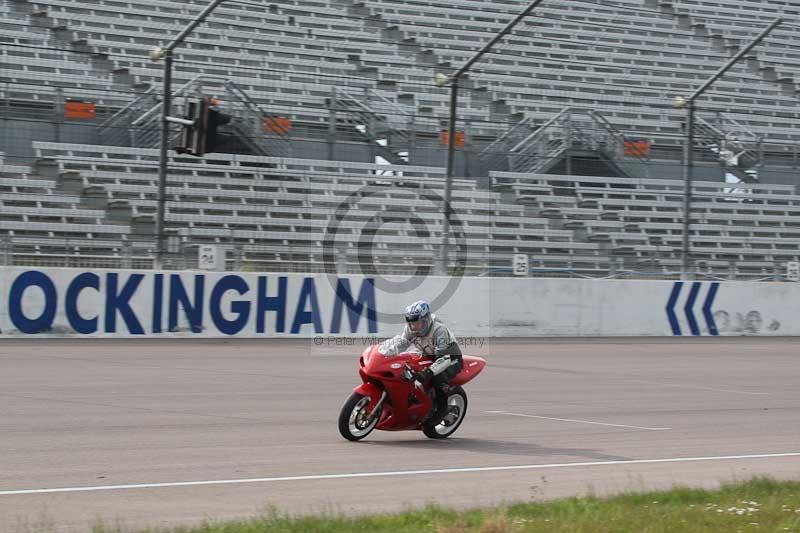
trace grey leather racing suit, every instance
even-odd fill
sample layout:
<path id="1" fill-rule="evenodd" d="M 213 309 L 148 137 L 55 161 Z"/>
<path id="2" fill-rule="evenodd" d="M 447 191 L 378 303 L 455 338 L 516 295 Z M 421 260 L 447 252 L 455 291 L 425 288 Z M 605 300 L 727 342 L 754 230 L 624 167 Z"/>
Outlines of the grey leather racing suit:
<path id="1" fill-rule="evenodd" d="M 462 353 L 452 332 L 442 322 L 437 319 L 436 315 L 432 315 L 432 324 L 427 334 L 420 336 L 413 333 L 407 325 L 402 334 L 389 339 L 382 344 L 380 351 L 385 355 L 395 355 L 408 350 L 413 346 L 413 350 L 434 360 L 429 368 L 434 377 L 434 385 L 438 386 L 450 380 L 462 369 Z"/>

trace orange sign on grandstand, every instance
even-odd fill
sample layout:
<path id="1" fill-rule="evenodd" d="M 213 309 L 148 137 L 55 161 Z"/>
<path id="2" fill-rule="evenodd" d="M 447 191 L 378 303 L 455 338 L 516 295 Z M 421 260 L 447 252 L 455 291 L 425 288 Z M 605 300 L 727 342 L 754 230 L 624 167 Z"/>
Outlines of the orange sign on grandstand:
<path id="1" fill-rule="evenodd" d="M 645 158 L 649 156 L 650 141 L 646 139 L 626 139 L 624 142 L 624 155 L 627 156 L 640 157 Z"/>
<path id="2" fill-rule="evenodd" d="M 465 145 L 465 135 L 464 131 L 455 131 L 454 147 L 463 148 Z M 441 130 L 439 139 L 441 145 L 448 145 L 449 137 L 448 130 Z"/>
<path id="3" fill-rule="evenodd" d="M 281 134 L 288 134 L 291 128 L 291 123 L 289 119 L 285 117 L 273 117 L 265 116 L 263 119 L 263 131 Z"/>
<path id="4" fill-rule="evenodd" d="M 64 117 L 68 119 L 88 120 L 92 120 L 96 118 L 96 105 L 91 102 L 67 101 L 64 106 Z"/>

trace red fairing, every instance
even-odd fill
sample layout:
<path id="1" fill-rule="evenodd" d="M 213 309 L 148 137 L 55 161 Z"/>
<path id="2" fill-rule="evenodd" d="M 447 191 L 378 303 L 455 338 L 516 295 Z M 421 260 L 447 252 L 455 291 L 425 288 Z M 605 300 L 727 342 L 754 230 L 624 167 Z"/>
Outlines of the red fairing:
<path id="1" fill-rule="evenodd" d="M 449 382 L 453 385 L 464 385 L 475 377 L 484 369 L 486 362 L 483 358 L 475 356 L 469 356 L 465 355 L 463 358 L 463 363 L 462 370 Z"/>
<path id="2" fill-rule="evenodd" d="M 384 406 L 383 413 L 375 429 L 390 430 L 396 430 L 419 429 L 422 420 L 431 408 L 431 401 L 425 393 L 417 388 L 411 383 L 404 381 L 401 376 L 406 363 L 415 371 L 420 371 L 432 362 L 428 359 L 419 357 L 417 353 L 403 353 L 396 356 L 386 357 L 379 352 L 379 345 L 375 345 L 365 350 L 359 360 L 360 367 L 359 372 L 363 381 L 386 391 L 389 397 Z M 370 409 L 377 400 L 371 396 Z"/>

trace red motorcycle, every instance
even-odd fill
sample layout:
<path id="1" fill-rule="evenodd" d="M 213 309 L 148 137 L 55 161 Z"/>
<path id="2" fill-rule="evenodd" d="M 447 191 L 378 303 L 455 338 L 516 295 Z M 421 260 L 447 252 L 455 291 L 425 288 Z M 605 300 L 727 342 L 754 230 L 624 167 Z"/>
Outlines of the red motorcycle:
<path id="1" fill-rule="evenodd" d="M 479 374 L 487 362 L 479 357 L 463 355 L 463 368 L 449 383 L 447 395 L 447 412 L 439 423 L 428 422 L 426 418 L 434 408 L 433 401 L 423 388 L 428 388 L 430 383 L 419 385 L 410 381 L 413 375 L 432 363 L 430 359 L 421 356 L 417 353 L 404 353 L 388 356 L 382 355 L 379 344 L 367 348 L 359 358 L 359 373 L 363 382 L 353 392 L 342 408 L 338 423 L 341 436 L 351 441 L 361 440 L 375 429 L 388 431 L 421 430 L 428 438 L 443 439 L 453 434 L 464 419 L 467 408 L 467 397 L 462 386 Z"/>

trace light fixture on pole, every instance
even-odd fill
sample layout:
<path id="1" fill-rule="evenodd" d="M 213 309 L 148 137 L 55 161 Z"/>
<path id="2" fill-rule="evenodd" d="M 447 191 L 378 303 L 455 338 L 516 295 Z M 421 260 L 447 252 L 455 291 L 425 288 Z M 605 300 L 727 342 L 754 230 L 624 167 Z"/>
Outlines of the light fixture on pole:
<path id="1" fill-rule="evenodd" d="M 149 56 L 154 62 L 164 59 L 164 68 L 163 91 L 161 115 L 161 129 L 157 202 L 156 229 L 156 254 L 154 264 L 155 269 L 163 269 L 164 244 L 165 240 L 164 227 L 166 196 L 166 185 L 168 169 L 168 155 L 169 125 L 176 120 L 168 114 L 171 110 L 173 50 L 184 41 L 193 30 L 209 16 L 211 12 L 225 0 L 213 0 L 202 12 L 183 29 L 173 41 L 163 47 L 155 47 L 150 51 Z"/>
<path id="2" fill-rule="evenodd" d="M 437 87 L 441 87 L 447 84 L 450 80 L 450 78 L 446 75 L 442 73 L 436 73 L 435 77 L 434 78 L 434 82 Z"/>
<path id="3" fill-rule="evenodd" d="M 675 96 L 672 103 L 675 108 L 687 110 L 684 131 L 683 175 L 684 183 L 683 214 L 683 227 L 681 259 L 681 278 L 688 279 L 690 242 L 689 233 L 690 229 L 694 151 L 694 130 L 695 100 L 702 94 L 718 79 L 760 42 L 776 27 L 784 21 L 779 17 L 770 24 L 752 41 L 746 47 L 742 49 L 688 97 L 680 96 Z"/>
<path id="4" fill-rule="evenodd" d="M 467 73 L 476 62 L 528 15 L 545 0 L 534 0 L 499 32 L 471 58 L 460 68 L 449 76 L 438 72 L 434 78 L 434 82 L 437 87 L 442 87 L 449 84 L 451 89 L 448 119 L 448 127 L 446 169 L 446 175 L 444 193 L 443 217 L 438 274 L 447 275 L 448 269 L 450 221 L 452 212 L 451 204 L 452 192 L 452 184 L 455 150 L 455 135 L 457 115 L 458 85 L 462 76 Z"/>
<path id="5" fill-rule="evenodd" d="M 149 54 L 150 59 L 155 62 L 161 60 L 165 55 L 165 48 L 157 46 L 152 49 Z"/>

